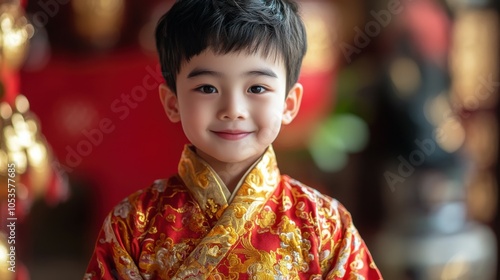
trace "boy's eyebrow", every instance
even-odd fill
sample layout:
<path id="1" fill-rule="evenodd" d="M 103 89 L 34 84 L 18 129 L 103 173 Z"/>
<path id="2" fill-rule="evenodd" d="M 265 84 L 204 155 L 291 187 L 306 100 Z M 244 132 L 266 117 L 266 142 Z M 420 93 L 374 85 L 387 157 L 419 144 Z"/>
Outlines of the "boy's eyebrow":
<path id="1" fill-rule="evenodd" d="M 244 74 L 247 76 L 268 76 L 274 78 L 278 78 L 278 77 L 276 73 L 270 69 L 266 68 L 262 68 L 262 69 L 253 70 L 246 73 Z"/>
<path id="2" fill-rule="evenodd" d="M 206 75 L 220 77 L 224 76 L 224 74 L 220 72 L 210 70 L 203 68 L 194 68 L 187 76 L 187 78 L 191 78 L 199 76 Z M 244 73 L 245 76 L 267 76 L 273 78 L 278 78 L 277 74 L 275 72 L 270 69 L 266 68 L 261 68 L 263 69 L 258 69 L 249 71 Z"/>
<path id="3" fill-rule="evenodd" d="M 192 78 L 197 76 L 206 75 L 220 77 L 224 75 L 220 72 L 210 70 L 202 68 L 195 68 L 188 74 L 187 78 Z"/>

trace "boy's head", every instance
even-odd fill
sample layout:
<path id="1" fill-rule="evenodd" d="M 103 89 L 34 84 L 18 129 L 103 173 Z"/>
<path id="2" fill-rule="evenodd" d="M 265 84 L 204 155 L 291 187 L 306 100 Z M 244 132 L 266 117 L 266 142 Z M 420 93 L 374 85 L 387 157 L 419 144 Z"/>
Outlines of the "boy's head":
<path id="1" fill-rule="evenodd" d="M 167 85 L 173 92 L 177 92 L 176 79 L 183 63 L 188 61 L 194 56 L 208 49 L 218 54 L 243 51 L 265 55 L 272 55 L 277 59 L 283 61 L 287 72 L 286 79 L 287 91 L 295 84 L 299 76 L 302 60 L 306 50 L 306 35 L 304 25 L 298 14 L 298 8 L 294 2 L 287 0 L 178 0 L 168 12 L 160 19 L 156 31 L 157 48 L 164 77 Z"/>
<path id="2" fill-rule="evenodd" d="M 229 164 L 233 166 L 248 166 L 255 161 L 276 138 L 282 126 L 290 123 L 298 113 L 302 95 L 302 87 L 297 81 L 301 64 L 306 48 L 306 40 L 304 26 L 297 13 L 297 7 L 287 0 L 179 0 L 160 21 L 156 33 L 158 50 L 166 84 L 161 85 L 159 89 L 161 100 L 168 117 L 173 122 L 181 122 L 186 137 L 196 148 L 196 153 L 213 167 Z"/>

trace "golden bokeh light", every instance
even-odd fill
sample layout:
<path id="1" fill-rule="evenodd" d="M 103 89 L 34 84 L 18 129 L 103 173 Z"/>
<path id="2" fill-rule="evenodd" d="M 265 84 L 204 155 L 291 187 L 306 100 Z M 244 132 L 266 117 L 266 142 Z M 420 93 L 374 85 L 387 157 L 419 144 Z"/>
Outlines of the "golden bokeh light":
<path id="1" fill-rule="evenodd" d="M 436 126 L 448 118 L 456 118 L 449 103 L 446 93 L 441 93 L 435 97 L 428 100 L 427 101 L 424 106 L 424 114 L 427 120 L 432 124 Z"/>
<path id="2" fill-rule="evenodd" d="M 436 140 L 439 146 L 445 151 L 449 153 L 453 153 L 462 147 L 465 141 L 466 133 L 464 128 L 457 118 L 447 118 L 438 125 L 436 129 Z"/>
<path id="3" fill-rule="evenodd" d="M 400 99 L 406 99 L 415 94 L 417 90 L 421 83 L 421 76 L 419 68 L 417 64 L 413 59 L 402 57 L 395 60 L 391 65 L 389 71 L 391 81 L 394 86 L 396 90 L 396 93 Z"/>
<path id="4" fill-rule="evenodd" d="M 11 117 L 12 115 L 12 109 L 8 103 L 7 102 L 4 102 L 0 103 L 0 115 L 3 119 L 7 119 Z"/>
<path id="5" fill-rule="evenodd" d="M 71 1 L 74 12 L 75 13 L 74 22 L 77 33 L 83 38 L 88 41 L 94 46 L 100 48 L 105 48 L 112 47 L 119 39 L 121 28 L 123 24 L 125 12 L 125 0 L 76 0 Z"/>
<path id="6" fill-rule="evenodd" d="M 334 46 L 337 31 L 334 27 L 336 26 L 335 10 L 332 5 L 326 2 L 318 2 L 310 3 L 304 2 L 302 6 L 304 12 L 303 16 L 307 34 L 307 41 L 308 49 L 302 64 L 303 71 L 330 71 L 337 63 L 337 52 Z"/>
<path id="7" fill-rule="evenodd" d="M 29 109 L 30 107 L 28 99 L 24 96 L 24 95 L 20 94 L 16 96 L 15 102 L 15 106 L 18 112 L 22 114 L 26 113 Z"/>
<path id="8" fill-rule="evenodd" d="M 450 54 L 450 72 L 453 77 L 452 88 L 452 92 L 455 96 L 465 108 L 472 111 L 482 108 L 492 108 L 497 105 L 498 95 L 494 93 L 494 85 L 492 83 L 498 75 L 498 51 L 499 45 L 498 38 L 499 30 L 498 25 L 499 21 L 497 13 L 492 10 L 487 10 L 476 9 L 472 10 L 460 10 L 457 14 L 454 31 L 452 39 L 453 48 Z"/>

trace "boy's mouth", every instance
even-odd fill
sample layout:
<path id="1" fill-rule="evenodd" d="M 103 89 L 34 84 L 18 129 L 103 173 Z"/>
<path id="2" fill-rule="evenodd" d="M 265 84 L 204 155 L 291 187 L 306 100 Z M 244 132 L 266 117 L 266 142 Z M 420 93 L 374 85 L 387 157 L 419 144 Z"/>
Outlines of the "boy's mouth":
<path id="1" fill-rule="evenodd" d="M 247 131 L 233 130 L 223 130 L 221 131 L 211 131 L 215 134 L 221 138 L 227 140 L 239 140 L 244 138 L 250 134 L 252 133 Z"/>

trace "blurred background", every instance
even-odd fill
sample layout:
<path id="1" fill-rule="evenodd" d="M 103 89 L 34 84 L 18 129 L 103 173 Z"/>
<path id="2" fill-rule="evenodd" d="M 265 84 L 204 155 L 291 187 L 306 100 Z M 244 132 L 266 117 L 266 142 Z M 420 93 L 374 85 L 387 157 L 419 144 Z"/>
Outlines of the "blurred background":
<path id="1" fill-rule="evenodd" d="M 307 29 L 309 46 L 300 79 L 305 89 L 303 105 L 296 121 L 283 130 L 275 145 L 282 171 L 338 199 L 349 209 L 385 279 L 497 279 L 499 220 L 498 211 L 499 145 L 499 2 L 491 0 L 349 0 L 301 0 L 300 4 Z M 171 5 L 173 1 L 101 0 L 0 0 L 0 279 L 81 279 L 93 249 L 97 233 L 106 214 L 127 195 L 175 172 L 182 147 L 186 142 L 180 126 L 171 124 L 165 116 L 157 94 L 157 86 L 163 82 L 155 52 L 153 32 L 158 19 Z M 15 240 L 15 274 L 12 270 L 12 240 Z"/>

